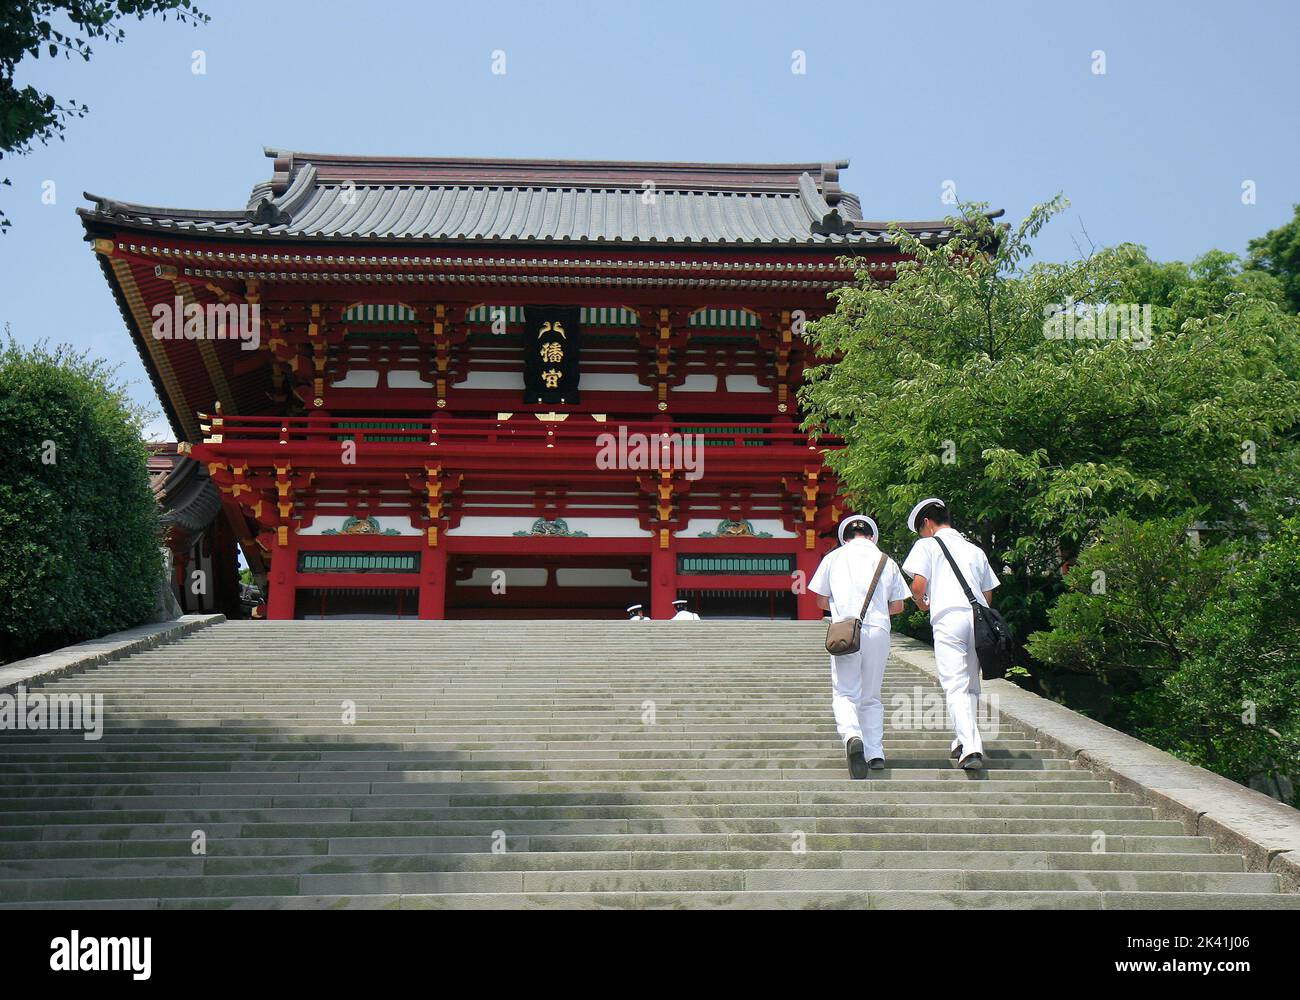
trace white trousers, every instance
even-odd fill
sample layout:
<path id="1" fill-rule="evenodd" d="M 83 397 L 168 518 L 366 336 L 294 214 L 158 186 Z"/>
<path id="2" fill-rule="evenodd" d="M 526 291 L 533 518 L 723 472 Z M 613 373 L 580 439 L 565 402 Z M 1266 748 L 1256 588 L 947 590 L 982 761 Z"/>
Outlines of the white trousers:
<path id="1" fill-rule="evenodd" d="M 980 690 L 980 670 L 974 644 L 973 615 L 970 611 L 955 609 L 946 612 L 932 622 L 935 656 L 940 681 L 945 693 L 948 714 L 955 733 L 954 750 L 957 743 L 961 743 L 963 756 L 973 753 L 983 753 L 982 741 L 977 724 L 978 702 Z"/>
<path id="2" fill-rule="evenodd" d="M 884 717 L 881 690 L 883 675 L 890 648 L 890 633 L 888 629 L 863 625 L 860 649 L 854 653 L 831 657 L 832 705 L 838 733 L 843 743 L 856 736 L 862 739 L 866 760 L 884 757 L 883 742 Z"/>

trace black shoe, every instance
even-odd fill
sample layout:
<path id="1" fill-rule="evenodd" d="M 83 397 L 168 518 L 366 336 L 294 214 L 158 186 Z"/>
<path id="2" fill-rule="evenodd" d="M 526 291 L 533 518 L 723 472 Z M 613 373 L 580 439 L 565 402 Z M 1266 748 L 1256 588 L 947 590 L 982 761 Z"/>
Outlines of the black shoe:
<path id="1" fill-rule="evenodd" d="M 955 760 L 961 758 L 963 747 L 961 743 L 957 743 L 950 753 L 950 757 Z"/>
<path id="2" fill-rule="evenodd" d="M 865 779 L 868 773 L 868 766 L 864 756 L 864 746 L 862 740 L 856 736 L 847 740 L 846 751 L 850 775 L 852 779 L 858 780 Z"/>
<path id="3" fill-rule="evenodd" d="M 981 770 L 983 766 L 983 758 L 981 753 L 974 752 L 962 758 L 959 763 L 959 767 L 964 770 L 973 771 Z"/>
<path id="4" fill-rule="evenodd" d="M 868 768 L 872 770 L 882 770 L 886 766 L 884 758 L 880 757 L 876 757 L 868 761 Z"/>

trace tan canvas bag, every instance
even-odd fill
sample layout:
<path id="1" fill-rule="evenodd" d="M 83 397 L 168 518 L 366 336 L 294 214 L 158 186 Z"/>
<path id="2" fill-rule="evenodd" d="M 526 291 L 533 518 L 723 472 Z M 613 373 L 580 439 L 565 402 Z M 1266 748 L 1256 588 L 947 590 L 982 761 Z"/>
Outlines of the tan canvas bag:
<path id="1" fill-rule="evenodd" d="M 828 625 L 825 643 L 826 650 L 833 655 L 843 655 L 859 651 L 860 646 L 862 619 L 866 614 L 888 557 L 882 553 L 869 586 L 860 614 L 856 618 L 832 622 Z"/>

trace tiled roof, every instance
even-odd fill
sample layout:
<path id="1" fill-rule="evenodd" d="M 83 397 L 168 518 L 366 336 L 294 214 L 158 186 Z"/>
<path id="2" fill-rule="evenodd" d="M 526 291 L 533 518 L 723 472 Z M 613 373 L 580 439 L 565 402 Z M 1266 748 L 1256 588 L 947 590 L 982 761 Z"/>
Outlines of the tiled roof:
<path id="1" fill-rule="evenodd" d="M 148 444 L 149 454 L 148 465 L 152 488 L 160 509 L 160 522 L 165 527 L 177 525 L 193 532 L 200 531 L 210 524 L 221 507 L 220 495 L 204 466 L 192 459 L 179 454 L 175 442 Z"/>
<path id="2" fill-rule="evenodd" d="M 144 230 L 162 230 L 247 239 L 500 243 L 742 246 L 797 245 L 836 247 L 887 244 L 887 223 L 862 220 L 858 197 L 840 190 L 837 173 L 848 162 L 777 164 L 620 163 L 601 161 L 547 161 L 362 157 L 267 151 L 276 160 L 273 179 L 255 185 L 246 208 L 221 211 L 172 209 L 126 203 L 87 194 L 95 208 L 78 210 L 86 221 L 110 222 Z M 905 223 L 905 227 L 929 240 L 942 241 L 951 235 L 944 222 Z"/>

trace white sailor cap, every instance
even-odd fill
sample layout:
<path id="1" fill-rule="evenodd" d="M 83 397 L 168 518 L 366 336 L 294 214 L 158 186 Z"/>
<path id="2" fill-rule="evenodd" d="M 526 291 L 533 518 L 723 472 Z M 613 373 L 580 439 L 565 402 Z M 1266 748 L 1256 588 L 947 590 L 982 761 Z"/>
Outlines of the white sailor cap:
<path id="1" fill-rule="evenodd" d="M 626 608 L 626 612 L 630 614 L 634 612 L 640 611 L 643 609 L 643 605 L 638 603 L 631 605 Z"/>
<path id="2" fill-rule="evenodd" d="M 879 533 L 876 523 L 871 517 L 861 514 L 853 514 L 841 520 L 838 530 L 838 537 L 840 544 L 844 544 L 845 540 L 844 536 L 846 530 L 849 525 L 855 522 L 864 522 L 870 527 L 873 539 L 879 539 Z"/>
<path id="3" fill-rule="evenodd" d="M 672 606 L 683 605 L 687 605 L 689 602 L 689 600 L 685 598 L 678 598 L 672 602 Z"/>
<path id="4" fill-rule="evenodd" d="M 919 534 L 919 527 L 916 522 L 918 516 L 923 509 L 930 505 L 937 505 L 946 508 L 946 504 L 939 498 L 935 497 L 931 497 L 922 500 L 915 505 L 908 516 L 907 525 L 910 530 L 915 534 Z"/>

